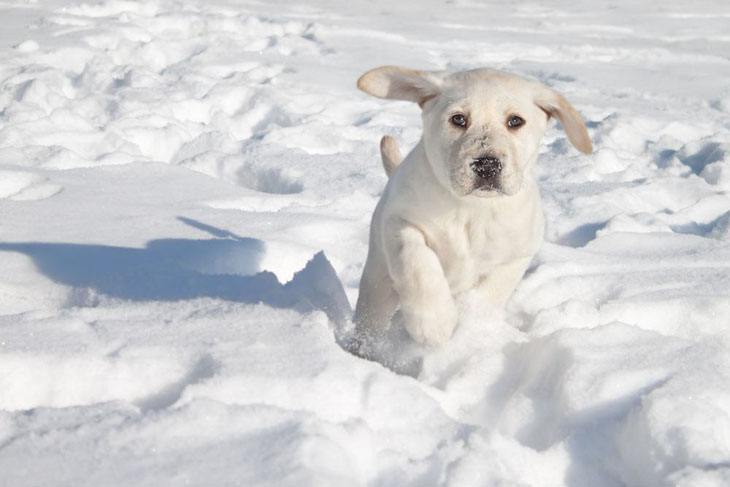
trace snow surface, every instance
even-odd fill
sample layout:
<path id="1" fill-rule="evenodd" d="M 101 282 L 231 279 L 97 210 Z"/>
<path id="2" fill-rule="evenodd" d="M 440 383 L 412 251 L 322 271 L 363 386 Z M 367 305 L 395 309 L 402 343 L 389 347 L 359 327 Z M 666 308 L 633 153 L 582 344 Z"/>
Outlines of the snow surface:
<path id="1" fill-rule="evenodd" d="M 106 0 L 95 4 L 4 0 L 0 5 L 0 481 L 2 486 L 506 486 L 730 486 L 730 12 L 726 0 L 548 2 L 239 1 Z M 392 134 L 407 149 L 419 139 L 419 110 L 410 104 L 372 99 L 356 91 L 354 81 L 365 70 L 383 64 L 454 70 L 488 65 L 538 79 L 564 93 L 585 116 L 597 151 L 589 158 L 576 153 L 557 126 L 546 134 L 539 169 L 547 220 L 546 243 L 505 313 L 465 298 L 457 335 L 444 349 L 422 351 L 411 378 L 347 354 L 334 339 L 344 333 L 366 252 L 369 217 L 385 182 L 376 147 L 381 134 Z"/>

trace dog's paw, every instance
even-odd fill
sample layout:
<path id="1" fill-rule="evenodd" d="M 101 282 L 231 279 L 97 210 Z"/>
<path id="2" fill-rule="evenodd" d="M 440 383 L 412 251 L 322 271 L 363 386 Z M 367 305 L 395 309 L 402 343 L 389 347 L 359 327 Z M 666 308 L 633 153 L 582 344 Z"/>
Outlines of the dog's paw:
<path id="1" fill-rule="evenodd" d="M 448 300 L 441 300 L 440 304 L 427 306 L 403 308 L 402 312 L 405 328 L 413 339 L 420 344 L 428 346 L 440 346 L 447 342 L 452 335 L 457 322 L 457 309 L 450 295 Z"/>

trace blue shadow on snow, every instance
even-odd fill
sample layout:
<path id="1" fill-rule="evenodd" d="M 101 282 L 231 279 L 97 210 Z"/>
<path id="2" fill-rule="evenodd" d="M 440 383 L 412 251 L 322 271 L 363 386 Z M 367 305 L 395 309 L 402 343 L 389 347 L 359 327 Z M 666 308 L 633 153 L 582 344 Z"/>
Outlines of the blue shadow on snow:
<path id="1" fill-rule="evenodd" d="M 340 280 L 322 251 L 318 253 L 288 282 L 282 285 L 273 273 L 260 269 L 260 264 L 265 252 L 265 243 L 258 239 L 242 237 L 185 217 L 178 217 L 181 221 L 211 234 L 217 238 L 203 239 L 161 239 L 148 242 L 145 248 L 137 248 L 101 245 L 34 242 L 0 243 L 0 251 L 18 252 L 29 256 L 40 271 L 55 282 L 76 288 L 90 288 L 106 296 L 135 301 L 174 301 L 206 297 L 246 303 L 263 303 L 276 308 L 290 308 L 305 312 L 317 309 L 325 312 L 332 321 L 340 323 L 350 316 L 350 307 Z"/>

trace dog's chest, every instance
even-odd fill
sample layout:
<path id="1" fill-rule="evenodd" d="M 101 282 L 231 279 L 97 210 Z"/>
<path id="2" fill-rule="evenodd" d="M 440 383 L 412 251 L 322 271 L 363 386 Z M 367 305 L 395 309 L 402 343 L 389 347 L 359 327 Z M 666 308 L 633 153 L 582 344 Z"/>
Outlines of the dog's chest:
<path id="1" fill-rule="evenodd" d="M 437 254 L 451 288 L 455 293 L 471 289 L 497 266 L 507 263 L 515 259 L 533 255 L 539 245 L 542 234 L 542 224 L 541 215 L 537 208 L 521 208 L 522 211 L 506 212 L 495 209 L 478 212 L 469 211 L 455 212 L 433 227 L 429 237 L 429 245 Z"/>

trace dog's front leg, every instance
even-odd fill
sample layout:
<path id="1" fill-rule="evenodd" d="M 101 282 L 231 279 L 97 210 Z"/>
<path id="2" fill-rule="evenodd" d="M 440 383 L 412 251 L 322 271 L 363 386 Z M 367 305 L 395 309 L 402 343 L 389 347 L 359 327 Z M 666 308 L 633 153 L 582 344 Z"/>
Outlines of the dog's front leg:
<path id="1" fill-rule="evenodd" d="M 400 307 L 405 327 L 413 339 L 421 344 L 432 345 L 442 344 L 450 338 L 457 321 L 457 310 L 441 264 L 437 256 L 427 244 L 423 234 L 418 229 L 406 224 L 397 224 L 393 232 L 387 232 L 391 237 L 385 240 L 389 271 L 399 297 Z"/>
<path id="2" fill-rule="evenodd" d="M 521 280 L 533 257 L 529 257 L 521 257 L 497 266 L 486 275 L 479 283 L 477 289 L 487 302 L 498 307 L 503 307 L 507 302 Z"/>
<path id="3" fill-rule="evenodd" d="M 389 274 L 385 257 L 380 249 L 371 242 L 370 248 L 360 283 L 359 294 L 355 310 L 354 321 L 356 325 L 356 336 L 362 343 L 380 339 L 390 327 L 392 317 L 397 308 L 397 295 L 394 289 Z"/>

